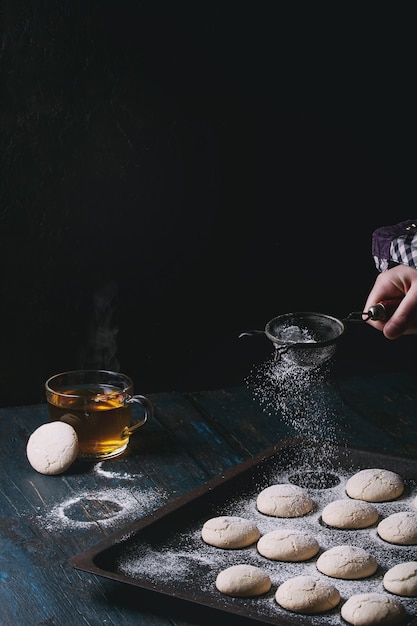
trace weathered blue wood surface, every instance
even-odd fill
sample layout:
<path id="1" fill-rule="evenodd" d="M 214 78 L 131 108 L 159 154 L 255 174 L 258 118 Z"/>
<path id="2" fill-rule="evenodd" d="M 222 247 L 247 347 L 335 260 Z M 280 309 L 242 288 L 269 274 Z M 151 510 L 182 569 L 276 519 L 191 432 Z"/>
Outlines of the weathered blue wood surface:
<path id="1" fill-rule="evenodd" d="M 142 598 L 138 591 L 74 569 L 68 563 L 69 558 L 160 506 L 198 486 L 283 439 L 304 435 L 302 422 L 285 420 L 279 412 L 265 411 L 248 387 L 189 393 L 160 393 L 152 396 L 156 411 L 155 419 L 133 437 L 125 456 L 100 464 L 77 462 L 62 476 L 43 476 L 32 469 L 26 458 L 26 443 L 31 432 L 48 420 L 46 406 L 40 405 L 0 409 L 0 622 L 3 626 L 59 626 L 112 624 L 125 625 L 202 625 L 210 623 L 210 617 L 192 607 L 168 607 L 162 602 Z M 411 374 L 399 373 L 375 376 L 342 378 L 325 383 L 321 392 L 322 415 L 319 408 L 306 434 L 328 435 L 343 444 L 368 448 L 381 452 L 417 457 L 417 380 Z"/>

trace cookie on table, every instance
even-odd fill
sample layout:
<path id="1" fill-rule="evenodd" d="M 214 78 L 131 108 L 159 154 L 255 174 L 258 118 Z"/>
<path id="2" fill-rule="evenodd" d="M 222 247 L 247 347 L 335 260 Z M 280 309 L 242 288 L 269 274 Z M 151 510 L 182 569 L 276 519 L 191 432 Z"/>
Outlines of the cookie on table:
<path id="1" fill-rule="evenodd" d="M 210 519 L 205 522 L 201 531 L 201 537 L 207 544 L 224 549 L 236 549 L 246 547 L 256 542 L 260 536 L 260 532 L 254 522 L 238 516 L 218 516 Z"/>
<path id="2" fill-rule="evenodd" d="M 313 508 L 313 501 L 307 490 L 299 486 L 289 483 L 281 483 L 272 485 L 262 490 L 257 496 L 256 505 L 259 511 L 264 514 L 277 517 L 290 518 L 302 516 L 310 512 Z"/>
<path id="3" fill-rule="evenodd" d="M 359 471 L 348 479 L 345 489 L 347 494 L 352 498 L 372 502 L 384 502 L 394 500 L 403 494 L 404 490 L 404 483 L 402 478 L 398 473 L 384 469 L 374 468 L 370 468 Z"/>
<path id="4" fill-rule="evenodd" d="M 32 467 L 39 473 L 47 475 L 58 475 L 64 473 L 76 459 L 79 449 L 79 443 L 77 434 L 72 426 L 64 422 L 58 421 L 54 421 L 39 426 L 30 436 L 27 443 L 26 450 L 27 458 Z"/>

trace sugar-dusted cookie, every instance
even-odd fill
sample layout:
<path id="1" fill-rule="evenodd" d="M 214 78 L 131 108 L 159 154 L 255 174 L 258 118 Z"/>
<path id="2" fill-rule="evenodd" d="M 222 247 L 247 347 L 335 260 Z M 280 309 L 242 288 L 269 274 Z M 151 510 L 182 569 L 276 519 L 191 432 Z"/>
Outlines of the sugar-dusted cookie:
<path id="1" fill-rule="evenodd" d="M 216 588 L 222 593 L 230 596 L 241 597 L 249 597 L 261 595 L 268 592 L 271 587 L 271 581 L 268 573 L 256 566 L 245 564 L 238 564 L 222 570 L 217 576 L 216 581 Z"/>
<path id="2" fill-rule="evenodd" d="M 322 553 L 317 560 L 316 566 L 319 571 L 328 576 L 335 578 L 350 580 L 362 579 L 375 573 L 378 565 L 374 557 L 368 552 L 362 548 L 351 545 L 338 545 Z"/>
<path id="3" fill-rule="evenodd" d="M 340 594 L 337 588 L 329 582 L 316 577 L 305 575 L 301 575 L 289 579 L 283 582 L 278 588 L 275 594 L 275 599 L 278 604 L 284 608 L 291 611 L 302 614 L 320 614 L 330 610 L 337 606 L 340 600 Z"/>
<path id="4" fill-rule="evenodd" d="M 307 490 L 299 486 L 288 483 L 281 484 L 275 484 L 268 487 L 263 490 L 258 494 L 256 503 L 258 510 L 262 513 L 276 517 L 291 518 L 305 515 L 313 509 L 313 502 Z"/>
<path id="5" fill-rule="evenodd" d="M 341 616 L 350 624 L 357 626 L 393 626 L 398 624 L 402 624 L 406 616 L 406 611 L 402 604 L 396 599 L 391 596 L 380 593 L 371 592 L 353 595 L 341 606 Z"/>
<path id="6" fill-rule="evenodd" d="M 40 473 L 48 475 L 57 475 L 66 471 L 77 457 L 79 446 L 77 434 L 73 427 L 66 423 L 58 421 L 46 423 L 38 427 L 30 436 L 27 443 L 26 450 L 27 457 L 29 462 L 34 469 Z"/>
<path id="7" fill-rule="evenodd" d="M 254 522 L 238 516 L 220 516 L 209 519 L 205 522 L 202 528 L 201 533 L 202 538 L 206 543 L 220 548 L 233 549 L 242 548 L 251 545 L 259 539 L 260 532 Z"/>
<path id="8" fill-rule="evenodd" d="M 378 525 L 377 530 L 378 533 L 381 538 L 389 543 L 401 545 L 417 545 L 417 511 L 402 511 L 390 515 L 382 520 Z"/>
<path id="9" fill-rule="evenodd" d="M 260 538 L 257 544 L 257 549 L 260 554 L 268 559 L 292 562 L 306 561 L 316 555 L 319 550 L 319 545 L 316 539 L 307 533 L 299 530 L 283 529 L 277 529 L 267 533 Z"/>
<path id="10" fill-rule="evenodd" d="M 399 474 L 385 469 L 373 468 L 361 470 L 349 478 L 346 484 L 346 492 L 351 498 L 373 502 L 378 502 L 391 501 L 401 496 L 404 490 L 404 485 L 403 480 Z"/>
<path id="11" fill-rule="evenodd" d="M 413 597 L 417 597 L 417 561 L 410 561 L 399 563 L 388 570 L 385 574 L 383 580 L 383 585 L 386 590 L 394 594 L 402 596 Z"/>
<path id="12" fill-rule="evenodd" d="M 322 521 L 329 526 L 342 529 L 361 529 L 366 528 L 374 524 L 379 519 L 379 514 L 376 508 L 371 503 L 360 500 L 356 500 L 348 498 L 344 498 L 330 502 L 322 511 Z"/>

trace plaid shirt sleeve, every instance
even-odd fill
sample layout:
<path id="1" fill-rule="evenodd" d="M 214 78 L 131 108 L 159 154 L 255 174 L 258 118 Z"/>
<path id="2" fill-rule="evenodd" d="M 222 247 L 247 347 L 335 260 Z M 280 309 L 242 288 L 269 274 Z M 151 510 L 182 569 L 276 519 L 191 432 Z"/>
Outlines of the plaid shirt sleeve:
<path id="1" fill-rule="evenodd" d="M 391 226 L 384 226 L 375 230 L 372 235 L 372 253 L 376 267 L 380 271 L 384 271 L 395 265 L 401 264 L 408 265 L 417 269 L 417 218 L 407 220 Z"/>

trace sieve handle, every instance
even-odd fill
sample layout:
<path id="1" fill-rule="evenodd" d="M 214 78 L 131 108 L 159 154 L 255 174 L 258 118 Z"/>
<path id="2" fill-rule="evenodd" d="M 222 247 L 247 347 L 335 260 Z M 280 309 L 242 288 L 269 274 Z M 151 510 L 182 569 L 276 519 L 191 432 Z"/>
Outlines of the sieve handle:
<path id="1" fill-rule="evenodd" d="M 265 331 L 259 330 L 251 330 L 253 331 L 248 331 L 240 333 L 238 337 L 239 338 L 241 338 L 245 336 L 254 336 L 260 334 L 265 334 Z"/>
<path id="2" fill-rule="evenodd" d="M 397 298 L 385 299 L 370 307 L 368 311 L 359 311 L 350 313 L 343 321 L 356 322 L 367 322 L 368 320 L 375 321 L 387 321 L 398 307 L 403 298 Z"/>
<path id="3" fill-rule="evenodd" d="M 403 298 L 399 297 L 400 298 L 394 298 L 382 300 L 375 305 L 371 306 L 369 310 L 364 314 L 368 316 L 367 320 L 368 319 L 374 321 L 387 321 L 393 314 L 398 307 Z"/>

